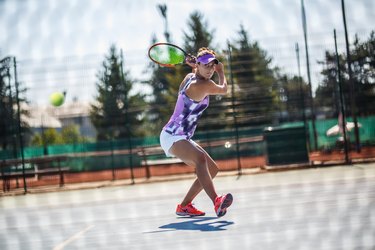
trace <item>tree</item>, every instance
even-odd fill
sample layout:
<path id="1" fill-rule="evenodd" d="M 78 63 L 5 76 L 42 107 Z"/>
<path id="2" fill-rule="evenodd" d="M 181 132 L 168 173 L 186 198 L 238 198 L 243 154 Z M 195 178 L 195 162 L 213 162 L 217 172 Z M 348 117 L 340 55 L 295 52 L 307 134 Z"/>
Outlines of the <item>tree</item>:
<path id="1" fill-rule="evenodd" d="M 98 140 L 102 140 L 118 138 L 125 138 L 144 135 L 142 128 L 144 121 L 143 111 L 145 104 L 144 95 L 138 93 L 131 95 L 130 93 L 135 82 L 130 78 L 129 73 L 123 71 L 123 59 L 117 50 L 116 46 L 112 45 L 110 48 L 109 54 L 103 62 L 102 68 L 97 75 L 98 81 L 96 84 L 98 92 L 95 103 L 91 105 L 90 119 L 98 132 L 97 137 Z"/>
<path id="2" fill-rule="evenodd" d="M 196 11 L 191 14 L 187 23 L 188 27 L 188 30 L 183 32 L 184 36 L 184 46 L 185 51 L 188 51 L 192 53 L 196 52 L 202 47 L 210 47 L 211 49 L 215 49 L 212 43 L 213 41 L 213 35 L 215 32 L 215 30 L 209 30 L 209 24 L 204 18 L 203 13 Z"/>
<path id="3" fill-rule="evenodd" d="M 150 61 L 145 71 L 151 73 L 151 77 L 150 80 L 143 82 L 152 88 L 153 92 L 149 100 L 149 104 L 146 112 L 147 121 L 144 126 L 146 135 L 154 135 L 159 134 L 162 127 L 167 121 L 169 117 L 170 113 L 170 109 L 173 109 L 172 103 L 168 101 L 168 96 L 166 96 L 169 86 L 170 77 L 176 70 L 172 68 L 162 67 Z M 171 42 L 171 35 L 168 30 L 167 8 L 167 4 L 158 4 L 157 8 L 164 20 L 165 24 L 165 28 L 164 37 L 167 42 Z M 151 44 L 155 44 L 157 41 L 156 35 L 153 35 L 152 39 Z M 171 75 L 168 78 L 167 75 L 167 74 Z"/>
<path id="4" fill-rule="evenodd" d="M 366 115 L 375 114 L 375 31 L 372 31 L 367 41 L 361 42 L 357 36 L 355 37 L 354 44 L 354 48 L 351 54 L 352 65 L 353 71 L 353 77 L 356 88 L 356 92 L 357 98 L 356 97 L 357 108 L 359 115 Z"/>
<path id="5" fill-rule="evenodd" d="M 155 63 L 151 62 L 147 66 L 146 72 L 150 72 L 151 76 L 149 80 L 144 82 L 144 83 L 152 88 L 152 94 L 149 99 L 148 103 L 148 107 L 146 111 L 146 116 L 148 121 L 146 126 L 147 126 L 148 135 L 155 135 L 160 133 L 162 127 L 168 120 L 171 113 L 170 113 L 173 108 L 174 103 L 170 101 L 171 97 L 169 93 L 170 82 L 174 82 L 173 76 L 176 69 L 172 68 L 162 67 Z M 152 44 L 156 43 L 157 39 L 155 36 L 152 39 Z"/>
<path id="6" fill-rule="evenodd" d="M 189 28 L 183 32 L 184 36 L 184 49 L 193 53 L 197 53 L 200 47 L 207 47 L 214 50 L 217 54 L 217 56 L 222 62 L 223 58 L 219 55 L 221 55 L 219 48 L 213 42 L 215 30 L 209 28 L 209 23 L 205 19 L 204 15 L 200 11 L 196 11 L 191 14 L 187 23 Z M 230 98 L 229 94 L 225 96 L 220 95 L 214 96 L 210 96 L 210 105 L 208 109 L 206 109 L 201 118 L 198 126 L 204 131 L 215 129 L 222 129 L 230 125 L 226 119 L 226 114 L 230 113 L 230 108 L 227 104 Z M 181 71 L 178 75 L 183 76 L 192 71 L 190 67 L 183 67 L 177 70 Z M 213 79 L 217 82 L 217 75 L 215 74 Z M 179 86 L 179 82 L 176 88 L 172 91 L 177 91 Z"/>
<path id="7" fill-rule="evenodd" d="M 248 35 L 243 26 L 241 24 L 238 34 L 238 38 L 231 47 L 232 47 L 232 60 L 231 64 L 236 92 L 236 107 L 239 126 L 247 126 L 252 125 L 267 124 L 271 122 L 273 117 L 273 112 L 276 108 L 277 100 L 277 89 L 273 88 L 276 81 L 274 70 L 271 66 L 272 60 L 263 49 L 261 49 L 257 42 L 250 42 Z"/>
<path id="8" fill-rule="evenodd" d="M 187 65 L 181 65 L 174 68 L 169 68 L 161 67 L 151 62 L 148 68 L 151 72 L 151 79 L 145 83 L 150 85 L 153 90 L 153 95 L 147 117 L 148 117 L 153 134 L 158 134 L 171 115 L 177 98 L 179 87 L 186 74 L 193 70 Z M 204 17 L 201 13 L 196 11 L 191 14 L 188 21 L 188 31 L 184 31 L 184 41 L 183 46 L 184 50 L 194 54 L 197 52 L 200 47 L 209 47 L 212 49 L 213 31 L 209 31 L 208 27 L 208 23 L 204 21 Z M 218 123 L 213 117 L 208 118 L 210 112 L 212 112 L 217 103 L 216 98 L 210 98 L 210 107 L 203 115 L 199 125 L 201 127 L 213 125 L 222 127 L 222 122 Z M 152 44 L 157 40 L 154 36 Z M 222 111 L 218 113 L 222 116 Z"/>
<path id="9" fill-rule="evenodd" d="M 351 50 L 352 78 L 355 87 L 356 97 L 356 104 L 359 115 L 366 115 L 375 114 L 375 47 L 375 34 L 373 30 L 370 35 L 367 41 L 362 42 L 355 36 L 353 49 Z M 323 65 L 323 69 L 321 72 L 323 79 L 317 89 L 315 101 L 317 106 L 329 108 L 334 110 L 333 116 L 337 117 L 339 110 L 339 106 L 338 102 L 339 98 L 338 93 L 338 73 L 335 52 L 326 51 L 324 60 L 318 62 Z M 348 70 L 346 60 L 347 57 L 343 54 L 339 54 L 339 60 L 344 97 L 345 107 L 348 114 L 351 114 L 351 106 L 349 100 L 349 81 Z"/>
<path id="10" fill-rule="evenodd" d="M 16 61 L 14 57 L 7 57 L 0 60 L 0 131 L 0 149 L 6 150 L 7 149 L 13 148 L 14 152 L 13 157 L 16 157 L 16 149 L 19 145 L 18 146 L 19 141 L 16 136 L 19 136 L 18 126 L 20 125 L 21 129 L 21 133 L 25 135 L 30 132 L 27 124 L 19 120 L 17 105 L 17 97 L 20 104 L 21 103 L 27 103 L 25 96 L 26 89 L 21 87 L 19 82 L 18 84 L 17 82 L 18 94 L 17 96 L 16 89 L 16 84 L 14 80 L 15 79 L 13 68 Z M 28 112 L 21 107 L 20 106 L 20 112 L 21 116 L 28 117 Z"/>
<path id="11" fill-rule="evenodd" d="M 35 146 L 46 146 L 50 145 L 63 144 L 64 142 L 61 136 L 62 135 L 55 130 L 57 129 L 52 128 L 48 128 L 41 134 L 35 134 L 31 141 L 31 144 Z"/>
<path id="12" fill-rule="evenodd" d="M 84 143 L 89 141 L 89 140 L 80 134 L 79 128 L 76 124 L 72 124 L 67 126 L 63 127 L 60 133 L 55 129 L 53 128 L 49 128 L 44 131 L 41 133 L 36 133 L 31 140 L 31 145 L 38 146 L 46 146 L 60 144 L 71 144 Z"/>
<path id="13" fill-rule="evenodd" d="M 43 141 L 42 134 L 36 133 L 38 134 L 35 134 L 32 138 L 30 142 L 31 146 L 43 146 Z"/>
<path id="14" fill-rule="evenodd" d="M 12 106 L 10 100 L 14 98 L 9 91 L 9 86 L 7 83 L 6 79 L 10 80 L 9 73 L 9 69 L 1 68 L 0 81 L 0 118 L 1 116 L 0 123 L 0 135 L 1 145 L 0 145 L 2 149 L 7 149 L 10 142 L 12 138 L 12 135 L 15 135 L 15 123 Z"/>
<path id="15" fill-rule="evenodd" d="M 72 144 L 83 143 L 88 141 L 88 139 L 87 139 L 81 135 L 79 130 L 79 126 L 74 124 L 72 124 L 62 128 L 61 132 L 61 136 L 62 140 L 65 144 Z"/>
<path id="16" fill-rule="evenodd" d="M 278 89 L 278 110 L 280 114 L 278 119 L 281 121 L 302 121 L 303 119 L 305 110 L 308 105 L 309 88 L 307 83 L 303 81 L 303 79 L 297 76 L 289 76 L 285 74 L 277 75 Z"/>
<path id="17" fill-rule="evenodd" d="M 333 52 L 326 51 L 324 61 L 319 61 L 318 63 L 323 65 L 323 69 L 320 73 L 323 75 L 323 79 L 319 85 L 316 91 L 316 96 L 314 102 L 316 103 L 316 107 L 319 109 L 331 110 L 331 114 L 333 117 L 337 117 L 340 111 L 340 105 L 339 101 L 340 99 L 339 95 L 338 82 L 338 75 L 336 57 L 335 53 Z M 349 110 L 350 106 L 348 101 L 349 99 L 348 92 L 349 94 L 349 90 L 348 81 L 342 83 L 344 97 L 345 107 L 346 110 Z M 340 70 L 342 73 L 341 79 L 346 71 L 346 66 L 345 59 L 343 55 L 339 55 Z"/>

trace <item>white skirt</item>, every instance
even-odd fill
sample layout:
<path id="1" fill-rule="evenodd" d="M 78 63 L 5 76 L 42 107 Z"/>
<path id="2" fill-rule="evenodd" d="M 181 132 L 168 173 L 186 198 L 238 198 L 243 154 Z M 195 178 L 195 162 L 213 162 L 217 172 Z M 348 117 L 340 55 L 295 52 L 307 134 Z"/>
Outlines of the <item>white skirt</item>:
<path id="1" fill-rule="evenodd" d="M 175 142 L 182 140 L 186 140 L 190 142 L 194 145 L 196 145 L 196 144 L 193 140 L 189 139 L 188 139 L 186 135 L 172 135 L 162 130 L 161 134 L 160 135 L 160 144 L 165 153 L 167 157 L 174 157 L 174 155 L 169 152 L 170 148 L 172 147 Z"/>

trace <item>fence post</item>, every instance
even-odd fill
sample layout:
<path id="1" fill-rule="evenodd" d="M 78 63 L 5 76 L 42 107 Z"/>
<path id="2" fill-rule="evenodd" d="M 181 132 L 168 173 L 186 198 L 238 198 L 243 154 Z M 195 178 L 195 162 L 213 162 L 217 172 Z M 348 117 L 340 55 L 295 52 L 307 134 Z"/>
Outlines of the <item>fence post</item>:
<path id="1" fill-rule="evenodd" d="M 295 46 L 296 50 L 296 54 L 298 67 L 298 73 L 300 86 L 301 104 L 302 110 L 302 114 L 305 132 L 305 136 L 307 141 L 308 149 L 310 152 L 310 137 L 308 132 L 308 128 L 305 111 L 305 94 L 303 88 L 303 83 L 301 75 L 300 65 L 299 46 L 297 42 Z"/>
<path id="2" fill-rule="evenodd" d="M 27 193 L 27 187 L 25 174 L 25 170 L 24 151 L 23 136 L 21 124 L 21 114 L 19 96 L 19 92 L 17 74 L 17 67 L 16 58 L 14 57 L 13 56 L 14 75 L 15 86 L 16 92 L 17 114 L 18 116 L 18 135 L 19 139 L 21 156 L 22 164 L 22 168 L 24 187 L 24 192 Z"/>
<path id="3" fill-rule="evenodd" d="M 231 46 L 229 42 L 230 41 L 227 42 L 228 46 L 228 61 L 229 75 L 229 79 L 231 86 L 231 98 L 233 113 L 232 113 L 234 121 L 235 130 L 236 138 L 236 147 L 238 171 L 238 175 L 242 175 L 242 169 L 240 155 L 239 135 L 238 130 L 237 117 L 236 113 L 235 98 L 235 91 L 233 79 L 233 74 L 231 65 L 232 61 L 231 52 Z"/>
<path id="4" fill-rule="evenodd" d="M 126 122 L 125 126 L 127 131 L 127 136 L 129 152 L 129 157 L 131 176 L 131 183 L 133 184 L 135 183 L 134 180 L 133 163 L 132 150 L 132 143 L 131 139 L 132 139 L 130 128 L 128 112 L 129 112 L 129 107 L 128 96 L 129 92 L 125 87 L 125 94 L 124 92 L 125 98 L 125 116 Z M 121 68 L 120 66 L 121 71 L 121 75 L 124 86 L 125 84 L 123 66 L 123 60 L 124 62 L 123 56 L 123 52 L 121 48 Z"/>
<path id="5" fill-rule="evenodd" d="M 344 27 L 345 35 L 346 47 L 347 57 L 348 73 L 349 77 L 350 97 L 351 110 L 354 124 L 355 126 L 354 130 L 355 128 L 356 149 L 359 154 L 361 150 L 360 145 L 360 139 L 358 125 L 356 110 L 357 110 L 356 106 L 355 95 L 355 91 L 353 79 L 352 75 L 351 62 L 350 52 L 349 45 L 348 35 L 346 21 L 345 9 L 344 0 L 341 1 L 342 5 L 342 10 Z"/>
<path id="6" fill-rule="evenodd" d="M 348 145 L 346 131 L 346 116 L 344 104 L 342 87 L 341 76 L 340 66 L 339 57 L 337 49 L 337 42 L 336 35 L 336 31 L 334 28 L 334 38 L 335 48 L 337 67 L 337 73 L 340 101 L 341 110 L 338 112 L 341 112 L 341 117 L 339 116 L 341 118 L 341 122 L 339 119 L 338 124 L 340 127 L 340 121 L 342 124 L 343 134 L 344 140 L 344 144 L 345 160 L 346 164 L 349 164 L 348 149 Z"/>
<path id="7" fill-rule="evenodd" d="M 306 57 L 307 73 L 309 88 L 309 92 L 311 112 L 311 116 L 313 132 L 314 142 L 314 150 L 316 151 L 318 148 L 318 140 L 316 128 L 316 121 L 314 103 L 312 92 L 312 87 L 310 71 L 309 54 L 308 49 L 307 30 L 306 17 L 305 12 L 304 1 L 302 0 L 301 1 L 302 20 L 305 46 Z"/>

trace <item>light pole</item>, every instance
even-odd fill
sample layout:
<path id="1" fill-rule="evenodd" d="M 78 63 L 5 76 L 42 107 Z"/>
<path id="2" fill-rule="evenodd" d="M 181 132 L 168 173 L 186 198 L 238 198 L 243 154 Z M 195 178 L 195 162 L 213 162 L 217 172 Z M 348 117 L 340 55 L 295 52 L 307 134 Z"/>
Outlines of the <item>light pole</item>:
<path id="1" fill-rule="evenodd" d="M 309 55 L 308 48 L 307 31 L 306 16 L 305 14 L 304 1 L 302 0 L 301 1 L 302 20 L 303 28 L 305 45 L 306 57 L 307 75 L 308 79 L 309 91 L 310 100 L 311 114 L 312 124 L 314 139 L 314 150 L 317 150 L 318 147 L 317 136 L 315 121 L 315 110 L 313 101 L 312 88 L 311 78 L 310 74 Z"/>
<path id="2" fill-rule="evenodd" d="M 298 72 L 300 87 L 301 102 L 302 112 L 302 116 L 304 124 L 305 134 L 306 138 L 308 142 L 308 145 L 310 145 L 310 139 L 308 134 L 307 133 L 307 125 L 305 111 L 305 92 L 303 88 L 303 83 L 301 75 L 300 67 L 300 63 L 299 46 L 297 42 L 295 45 L 297 62 L 298 66 Z"/>
<path id="3" fill-rule="evenodd" d="M 167 42 L 170 42 L 170 35 L 168 29 L 167 12 L 167 8 L 166 4 L 160 4 L 157 6 L 165 22 L 165 30 L 164 34 Z"/>
<path id="4" fill-rule="evenodd" d="M 19 139 L 21 156 L 22 168 L 23 177 L 24 187 L 24 191 L 26 194 L 27 190 L 25 173 L 24 148 L 23 137 L 23 134 L 21 124 L 21 114 L 19 96 L 19 84 L 17 76 L 17 64 L 15 56 L 14 58 L 13 56 L 14 76 L 15 87 L 16 93 L 16 97 L 18 121 L 18 135 Z"/>
<path id="5" fill-rule="evenodd" d="M 233 116 L 235 129 L 236 135 L 236 150 L 237 156 L 238 174 L 239 176 L 242 175 L 242 169 L 240 155 L 239 135 L 237 120 L 236 108 L 235 101 L 235 92 L 233 79 L 232 64 L 232 56 L 231 52 L 232 48 L 229 42 L 230 41 L 227 41 L 228 51 L 228 57 L 229 75 L 229 79 L 231 83 L 231 101 L 233 110 L 232 114 Z"/>
<path id="6" fill-rule="evenodd" d="M 360 150 L 360 141 L 358 125 L 356 110 L 355 93 L 355 89 L 353 80 L 352 76 L 351 61 L 348 36 L 346 21 L 346 18 L 344 0 L 341 0 L 342 8 L 343 21 L 345 33 L 346 48 L 347 58 L 348 73 L 349 77 L 350 98 L 351 106 L 351 110 L 353 121 L 355 125 L 354 132 L 355 130 L 356 149 L 359 154 Z"/>
<path id="7" fill-rule="evenodd" d="M 340 62 L 337 47 L 336 30 L 334 30 L 334 37 L 335 49 L 337 68 L 337 74 L 338 86 L 340 101 L 340 108 L 341 116 L 339 116 L 341 120 L 338 121 L 338 124 L 342 123 L 343 136 L 344 146 L 345 160 L 346 164 L 349 164 L 348 147 L 347 137 L 346 132 L 347 132 L 346 125 L 346 116 L 343 98 L 342 84 L 341 77 Z"/>

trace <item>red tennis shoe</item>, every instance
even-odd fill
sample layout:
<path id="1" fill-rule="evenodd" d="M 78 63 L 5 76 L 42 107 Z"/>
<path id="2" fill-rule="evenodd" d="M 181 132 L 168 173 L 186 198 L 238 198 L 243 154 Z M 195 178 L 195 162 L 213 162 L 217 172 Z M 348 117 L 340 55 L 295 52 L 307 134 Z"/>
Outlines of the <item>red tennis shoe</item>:
<path id="1" fill-rule="evenodd" d="M 225 215 L 227 211 L 227 208 L 232 204 L 233 200 L 233 196 L 229 193 L 228 194 L 220 196 L 217 196 L 215 200 L 215 206 L 214 204 L 215 211 L 218 217 L 221 217 Z"/>
<path id="2" fill-rule="evenodd" d="M 176 209 L 176 214 L 180 216 L 204 216 L 205 214 L 205 212 L 203 212 L 194 207 L 192 203 L 190 203 L 185 206 L 181 206 L 181 204 L 178 205 Z"/>

